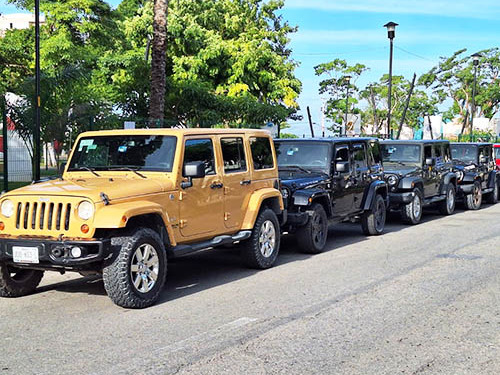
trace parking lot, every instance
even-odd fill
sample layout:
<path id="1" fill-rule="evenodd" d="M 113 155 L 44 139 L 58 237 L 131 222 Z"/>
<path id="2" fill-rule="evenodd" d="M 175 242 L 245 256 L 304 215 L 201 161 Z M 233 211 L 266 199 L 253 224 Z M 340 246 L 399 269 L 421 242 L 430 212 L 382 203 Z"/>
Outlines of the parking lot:
<path id="1" fill-rule="evenodd" d="M 115 306 L 109 299 L 99 278 L 47 273 L 38 292 L 32 296 L 0 300 L 0 331 L 2 335 L 0 357 L 0 374 L 92 373 L 97 374 L 137 373 L 219 374 L 308 373 L 394 374 L 398 373 L 497 374 L 500 370 L 500 308 L 499 206 L 486 205 L 479 211 L 459 211 L 446 218 L 430 211 L 419 226 L 406 226 L 391 218 L 383 236 L 364 237 L 356 224 L 341 224 L 331 229 L 326 252 L 313 256 L 302 254 L 296 249 L 292 237 L 283 241 L 277 267 L 259 272 L 242 268 L 236 251 L 227 248 L 201 252 L 170 263 L 166 287 L 159 302 L 153 307 L 142 310 L 128 310 Z"/>

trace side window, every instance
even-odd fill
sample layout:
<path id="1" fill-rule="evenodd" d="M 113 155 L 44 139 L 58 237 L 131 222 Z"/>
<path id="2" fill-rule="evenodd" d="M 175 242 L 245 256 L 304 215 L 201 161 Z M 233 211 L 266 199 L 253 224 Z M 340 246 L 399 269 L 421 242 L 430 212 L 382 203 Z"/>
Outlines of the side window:
<path id="1" fill-rule="evenodd" d="M 424 158 L 423 162 L 425 163 L 425 161 L 427 158 L 431 158 L 432 156 L 432 146 L 428 145 L 430 146 L 425 146 L 424 149 Z"/>
<path id="2" fill-rule="evenodd" d="M 232 173 L 246 171 L 247 169 L 246 165 L 246 161 L 244 149 L 243 138 L 222 138 L 220 142 L 222 151 L 224 166 L 224 173 Z"/>
<path id="3" fill-rule="evenodd" d="M 488 153 L 488 151 L 486 147 L 480 147 L 478 151 L 479 161 L 483 158 L 483 157 L 487 159 L 487 161 L 489 160 Z"/>
<path id="4" fill-rule="evenodd" d="M 434 155 L 436 159 L 436 163 L 440 163 L 444 160 L 442 160 L 442 155 L 441 144 L 435 144 L 433 148 L 434 148 Z"/>
<path id="5" fill-rule="evenodd" d="M 448 143 L 444 143 L 443 146 L 443 156 L 444 162 L 448 163 L 452 161 L 450 148 L 450 144 Z"/>
<path id="6" fill-rule="evenodd" d="M 376 165 L 380 166 L 382 162 L 381 150 L 380 143 L 376 141 L 373 141 L 369 142 L 369 162 L 372 166 Z"/>
<path id="7" fill-rule="evenodd" d="M 354 164 L 354 170 L 358 171 L 367 169 L 367 164 L 365 146 L 363 143 L 357 143 L 353 145 L 352 155 L 352 159 Z"/>
<path id="8" fill-rule="evenodd" d="M 205 165 L 205 171 L 206 175 L 211 175 L 215 174 L 215 162 L 213 144 L 211 139 L 189 139 L 185 141 L 184 158 L 184 165 L 191 162 L 197 162 L 202 161 Z"/>
<path id="9" fill-rule="evenodd" d="M 266 137 L 250 137 L 250 142 L 253 164 L 255 170 L 268 169 L 274 168 L 274 163 L 272 151 L 270 142 L 272 141 Z"/>

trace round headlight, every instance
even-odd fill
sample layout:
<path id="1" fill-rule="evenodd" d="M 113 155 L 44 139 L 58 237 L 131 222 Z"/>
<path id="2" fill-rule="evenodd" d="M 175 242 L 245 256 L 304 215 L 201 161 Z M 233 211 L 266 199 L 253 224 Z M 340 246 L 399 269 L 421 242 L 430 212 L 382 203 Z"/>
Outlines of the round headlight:
<path id="1" fill-rule="evenodd" d="M 90 219 L 93 216 L 94 212 L 94 205 L 91 203 L 87 201 L 83 201 L 79 204 L 78 209 L 78 215 L 81 219 L 86 220 Z"/>
<path id="2" fill-rule="evenodd" d="M 398 182 L 398 178 L 394 175 L 390 175 L 387 180 L 388 184 L 391 186 L 395 186 Z"/>
<path id="3" fill-rule="evenodd" d="M 283 188 L 282 187 L 281 192 L 283 199 L 288 199 L 289 195 L 289 190 L 287 188 Z"/>
<path id="4" fill-rule="evenodd" d="M 8 199 L 7 199 L 3 201 L 1 205 L 1 211 L 2 215 L 8 218 L 12 216 L 14 212 L 14 205 L 12 201 Z"/>
<path id="5" fill-rule="evenodd" d="M 456 174 L 456 176 L 458 180 L 458 181 L 462 181 L 464 177 L 464 173 L 462 171 L 458 171 L 454 173 Z"/>

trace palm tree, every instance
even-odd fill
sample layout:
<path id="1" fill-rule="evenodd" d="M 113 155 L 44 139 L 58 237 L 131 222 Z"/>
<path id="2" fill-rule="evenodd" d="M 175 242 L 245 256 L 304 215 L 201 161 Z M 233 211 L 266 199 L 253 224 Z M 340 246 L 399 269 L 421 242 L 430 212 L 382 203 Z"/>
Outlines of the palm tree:
<path id="1" fill-rule="evenodd" d="M 164 116 L 164 103 L 166 78 L 165 74 L 166 58 L 167 19 L 168 9 L 168 0 L 154 0 L 153 38 L 152 43 L 151 81 L 151 90 L 149 116 L 150 120 L 153 124 L 162 124 Z"/>

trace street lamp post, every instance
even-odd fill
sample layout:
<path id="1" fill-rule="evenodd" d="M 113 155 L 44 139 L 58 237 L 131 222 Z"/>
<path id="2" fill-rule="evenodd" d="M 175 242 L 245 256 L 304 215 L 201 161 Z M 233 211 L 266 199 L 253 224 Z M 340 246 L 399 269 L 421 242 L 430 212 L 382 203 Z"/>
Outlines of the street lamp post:
<path id="1" fill-rule="evenodd" d="M 395 36 L 395 29 L 398 24 L 393 22 L 389 22 L 383 26 L 387 28 L 388 36 L 390 43 L 390 47 L 389 70 L 388 94 L 388 105 L 387 128 L 387 136 L 389 139 L 390 133 L 391 112 L 392 80 L 392 72 L 393 50 L 393 40 Z"/>
<path id="2" fill-rule="evenodd" d="M 34 180 L 36 181 L 40 180 L 40 163 L 41 159 L 40 140 L 40 66 L 40 30 L 39 19 L 40 11 L 39 0 L 35 0 L 35 103 L 34 126 L 33 154 L 34 158 Z"/>
<path id="3" fill-rule="evenodd" d="M 472 143 L 473 139 L 473 121 L 476 110 L 475 98 L 476 94 L 477 77 L 477 73 L 479 62 L 479 58 L 482 56 L 478 53 L 476 53 L 471 56 L 473 60 L 474 70 L 474 81 L 473 85 L 472 104 L 471 116 L 470 127 L 470 140 Z"/>
<path id="4" fill-rule="evenodd" d="M 347 135 L 348 114 L 349 110 L 349 92 L 350 82 L 351 76 L 348 75 L 344 77 L 346 85 L 346 107 L 345 112 L 344 131 L 344 135 Z"/>

